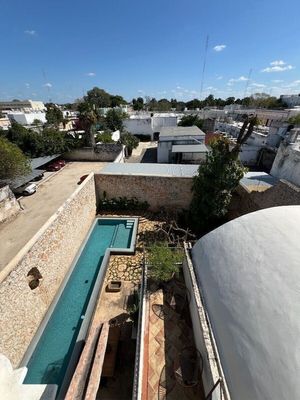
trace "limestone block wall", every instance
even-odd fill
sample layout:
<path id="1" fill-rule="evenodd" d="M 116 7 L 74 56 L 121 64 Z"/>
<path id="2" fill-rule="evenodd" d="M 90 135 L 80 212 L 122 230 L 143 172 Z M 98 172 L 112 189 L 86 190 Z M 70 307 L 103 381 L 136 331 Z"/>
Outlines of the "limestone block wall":
<path id="1" fill-rule="evenodd" d="M 293 144 L 289 144 L 282 142 L 277 152 L 271 171 L 271 175 L 272 175 L 278 178 L 287 180 L 293 184 L 300 186 L 300 148 L 299 143 Z"/>
<path id="2" fill-rule="evenodd" d="M 238 187 L 234 194 L 230 205 L 229 216 L 230 219 L 236 218 L 242 215 L 262 209 L 273 207 L 291 205 L 300 205 L 300 188 L 282 179 L 272 187 L 262 192 L 249 192 L 241 186 Z"/>
<path id="3" fill-rule="evenodd" d="M 16 214 L 20 211 L 20 206 L 13 193 L 10 189 L 8 185 L 5 186 L 1 188 L 0 189 L 0 223 L 3 222 L 9 218 L 10 218 Z"/>
<path id="4" fill-rule="evenodd" d="M 156 211 L 163 207 L 169 210 L 174 211 L 188 208 L 192 198 L 192 178 L 153 176 L 123 175 L 95 174 L 96 196 L 98 200 L 103 198 L 103 192 L 106 192 L 107 197 L 111 198 L 124 196 L 128 198 L 136 197 L 140 201 L 148 201 L 151 210 Z"/>
<path id="5" fill-rule="evenodd" d="M 94 182 L 94 176 L 91 174 L 84 182 L 24 247 L 0 275 L 3 279 L 0 284 L 0 352 L 10 359 L 14 367 L 18 365 L 40 324 L 71 264 L 95 217 L 96 205 Z M 42 277 L 39 286 L 32 290 L 29 286 L 28 272 L 36 266 Z"/>

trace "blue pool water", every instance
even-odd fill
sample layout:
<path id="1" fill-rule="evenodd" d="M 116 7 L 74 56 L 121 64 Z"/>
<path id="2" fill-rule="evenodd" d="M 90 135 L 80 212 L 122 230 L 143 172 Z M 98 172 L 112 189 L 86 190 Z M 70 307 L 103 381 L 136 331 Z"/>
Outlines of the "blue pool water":
<path id="1" fill-rule="evenodd" d="M 83 319 L 105 252 L 107 248 L 129 248 L 131 243 L 132 234 L 134 225 L 132 220 L 104 219 L 98 219 L 86 243 L 48 322 L 36 347 L 27 365 L 28 371 L 24 383 L 33 384 L 55 384 L 61 386 Z"/>

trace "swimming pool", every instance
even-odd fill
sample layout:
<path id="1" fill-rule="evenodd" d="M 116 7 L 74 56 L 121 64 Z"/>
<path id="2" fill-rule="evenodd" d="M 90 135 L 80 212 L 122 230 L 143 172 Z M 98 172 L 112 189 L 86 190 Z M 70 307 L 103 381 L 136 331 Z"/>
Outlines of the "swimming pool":
<path id="1" fill-rule="evenodd" d="M 84 339 L 97 297 L 103 281 L 110 252 L 116 252 L 129 253 L 134 251 L 137 223 L 137 219 L 107 219 L 97 218 L 80 253 L 75 261 L 67 282 L 61 290 L 56 303 L 45 318 L 47 321 L 45 326 L 41 329 L 23 360 L 22 365 L 26 365 L 28 369 L 24 384 L 55 384 L 60 388 L 65 377 L 66 371 L 74 354 L 74 349 L 77 344 Z"/>

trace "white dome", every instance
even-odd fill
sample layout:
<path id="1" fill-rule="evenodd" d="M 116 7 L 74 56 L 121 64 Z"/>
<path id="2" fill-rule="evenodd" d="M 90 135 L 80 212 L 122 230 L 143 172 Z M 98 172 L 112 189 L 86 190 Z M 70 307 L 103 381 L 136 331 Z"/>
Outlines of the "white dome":
<path id="1" fill-rule="evenodd" d="M 201 238 L 192 249 L 193 262 L 217 344 L 228 387 L 233 400 L 293 400 L 300 399 L 300 220 L 300 206 L 286 206 L 266 209 L 242 216 L 220 227 Z"/>

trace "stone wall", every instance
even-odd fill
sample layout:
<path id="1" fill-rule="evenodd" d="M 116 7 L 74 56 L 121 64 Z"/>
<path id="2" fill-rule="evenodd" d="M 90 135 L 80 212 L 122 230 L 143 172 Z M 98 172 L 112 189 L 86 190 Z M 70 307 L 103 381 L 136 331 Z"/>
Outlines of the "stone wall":
<path id="1" fill-rule="evenodd" d="M 291 205 L 300 205 L 300 188 L 284 180 L 280 180 L 279 182 L 270 188 L 262 192 L 253 191 L 249 192 L 243 187 L 239 186 L 233 195 L 230 207 L 229 214 L 230 219 L 236 218 L 242 215 L 262 209 L 273 207 Z"/>
<path id="2" fill-rule="evenodd" d="M 98 145 L 94 148 L 88 147 L 72 150 L 72 151 L 64 154 L 64 159 L 72 161 L 94 161 L 109 162 L 113 162 L 119 155 L 124 153 L 123 147 L 121 144 L 113 143 L 107 143 L 105 144 Z M 123 157 L 124 159 L 124 154 Z"/>
<path id="3" fill-rule="evenodd" d="M 13 193 L 10 189 L 8 185 L 5 186 L 1 188 L 0 189 L 0 223 L 10 218 L 16 214 L 20 211 L 20 206 Z"/>
<path id="4" fill-rule="evenodd" d="M 192 198 L 192 178 L 154 176 L 124 175 L 95 174 L 96 195 L 98 202 L 103 196 L 103 192 L 106 192 L 107 199 L 124 196 L 128 198 L 136 197 L 140 201 L 146 201 L 149 203 L 151 211 L 156 211 L 163 208 L 173 211 L 177 211 L 188 208 Z"/>
<path id="5" fill-rule="evenodd" d="M 0 347 L 0 352 L 9 358 L 14 366 L 18 365 L 38 328 L 76 254 L 86 235 L 95 217 L 96 207 L 94 180 L 92 173 L 73 194 L 46 223 L 11 262 L 1 274 L 7 274 L 0 284 L 0 330 L 1 334 Z M 39 286 L 32 290 L 29 286 L 28 272 L 36 266 L 42 277 Z"/>

